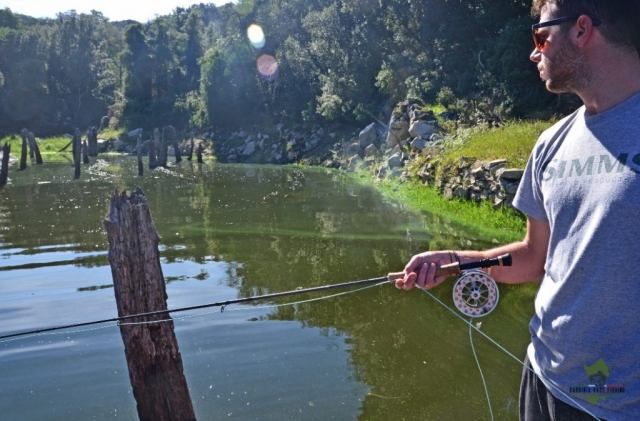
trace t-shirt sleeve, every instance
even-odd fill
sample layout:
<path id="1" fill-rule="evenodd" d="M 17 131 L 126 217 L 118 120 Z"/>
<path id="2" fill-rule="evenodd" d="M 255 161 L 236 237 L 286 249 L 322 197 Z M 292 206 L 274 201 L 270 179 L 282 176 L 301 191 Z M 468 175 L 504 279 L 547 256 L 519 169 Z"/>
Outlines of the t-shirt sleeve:
<path id="1" fill-rule="evenodd" d="M 540 184 L 540 180 L 538 180 L 537 174 L 543 174 L 537 168 L 540 164 L 538 156 L 539 149 L 534 149 L 529 159 L 512 205 L 517 209 L 531 217 L 544 222 L 549 222 L 547 214 L 544 205 L 544 199 Z"/>

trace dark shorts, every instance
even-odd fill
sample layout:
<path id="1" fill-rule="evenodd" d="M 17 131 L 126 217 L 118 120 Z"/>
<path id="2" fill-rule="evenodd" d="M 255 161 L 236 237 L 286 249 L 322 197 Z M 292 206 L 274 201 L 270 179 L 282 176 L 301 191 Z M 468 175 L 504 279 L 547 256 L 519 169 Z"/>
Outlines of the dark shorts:
<path id="1" fill-rule="evenodd" d="M 532 370 L 531 364 L 527 356 L 525 361 L 520 392 L 519 409 L 520 407 L 520 421 L 595 421 L 596 418 L 554 397 L 547 389 L 544 384 Z"/>

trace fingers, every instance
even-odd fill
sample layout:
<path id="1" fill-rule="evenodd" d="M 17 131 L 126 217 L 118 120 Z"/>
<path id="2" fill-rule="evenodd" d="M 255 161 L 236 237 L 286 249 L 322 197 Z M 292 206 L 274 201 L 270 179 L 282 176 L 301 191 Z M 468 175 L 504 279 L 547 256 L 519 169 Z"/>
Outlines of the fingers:
<path id="1" fill-rule="evenodd" d="M 438 265 L 434 262 L 420 262 L 420 256 L 414 256 L 406 267 L 404 272 L 390 273 L 388 277 L 390 281 L 395 281 L 395 285 L 398 289 L 409 290 L 416 286 L 426 289 L 431 289 L 443 282 L 448 276 L 435 276 Z"/>

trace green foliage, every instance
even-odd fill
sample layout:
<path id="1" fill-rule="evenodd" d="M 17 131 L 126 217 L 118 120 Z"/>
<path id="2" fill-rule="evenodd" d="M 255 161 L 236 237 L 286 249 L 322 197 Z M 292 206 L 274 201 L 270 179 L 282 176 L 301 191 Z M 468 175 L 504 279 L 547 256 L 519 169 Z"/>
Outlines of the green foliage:
<path id="1" fill-rule="evenodd" d="M 19 17 L 12 13 L 12 12 L 9 8 L 0 9 L 0 28 L 7 28 L 16 30 L 20 28 L 20 21 Z"/>
<path id="2" fill-rule="evenodd" d="M 376 115 L 387 101 L 396 102 L 410 98 L 449 109 L 465 124 L 499 123 L 515 116 L 544 118 L 576 104 L 547 93 L 527 57 L 531 46 L 529 4 L 521 0 L 460 2 L 433 0 L 414 1 L 332 0 L 244 0 L 218 7 L 208 3 L 176 8 L 172 14 L 159 17 L 146 24 L 127 25 L 109 22 L 98 11 L 90 14 L 62 13 L 55 20 L 19 19 L 7 8 L 0 12 L 0 89 L 0 132 L 17 131 L 24 126 L 38 132 L 69 131 L 94 125 L 107 113 L 113 123 L 126 128 L 142 127 L 148 129 L 171 123 L 178 128 L 217 126 L 228 127 L 252 120 L 277 125 L 286 115 L 287 123 L 370 120 L 369 109 Z M 263 55 L 274 56 L 278 66 L 275 75 L 266 78 L 257 71 L 256 61 Z M 246 32 L 249 24 L 260 24 L 266 37 L 264 47 L 251 47 Z M 444 121 L 452 131 L 456 124 Z"/>

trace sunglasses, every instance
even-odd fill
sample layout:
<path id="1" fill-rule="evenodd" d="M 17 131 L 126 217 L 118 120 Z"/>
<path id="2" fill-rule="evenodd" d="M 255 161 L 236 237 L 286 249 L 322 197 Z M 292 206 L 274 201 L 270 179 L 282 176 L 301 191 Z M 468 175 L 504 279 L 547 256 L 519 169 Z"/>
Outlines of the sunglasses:
<path id="1" fill-rule="evenodd" d="M 537 50 L 542 50 L 546 42 L 547 36 L 539 33 L 538 31 L 540 28 L 554 26 L 564 23 L 568 21 L 578 19 L 581 15 L 577 16 L 557 18 L 552 20 L 532 25 L 532 31 L 534 43 Z M 601 22 L 599 19 L 590 17 L 592 21 L 593 26 L 597 26 L 601 24 Z"/>

